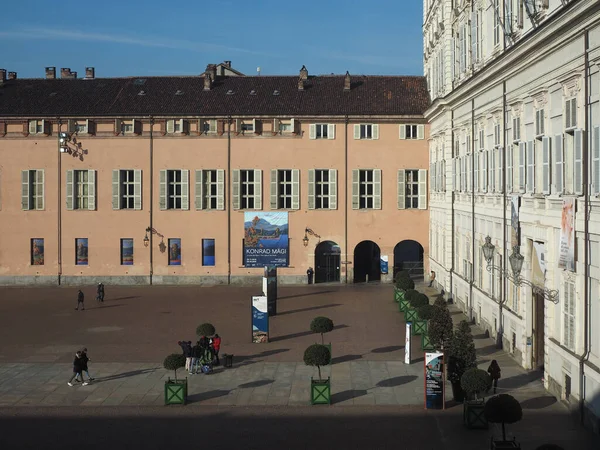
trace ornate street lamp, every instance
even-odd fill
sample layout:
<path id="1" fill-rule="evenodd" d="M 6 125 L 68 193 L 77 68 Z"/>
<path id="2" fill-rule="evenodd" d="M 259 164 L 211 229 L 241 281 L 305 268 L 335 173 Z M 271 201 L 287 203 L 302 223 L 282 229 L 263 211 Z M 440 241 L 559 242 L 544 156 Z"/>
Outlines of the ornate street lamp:
<path id="1" fill-rule="evenodd" d="M 304 247 L 307 247 L 309 243 L 309 240 L 308 235 L 311 235 L 319 239 L 321 238 L 321 236 L 317 234 L 311 229 L 307 227 L 305 229 L 305 234 L 303 239 L 302 239 Z"/>

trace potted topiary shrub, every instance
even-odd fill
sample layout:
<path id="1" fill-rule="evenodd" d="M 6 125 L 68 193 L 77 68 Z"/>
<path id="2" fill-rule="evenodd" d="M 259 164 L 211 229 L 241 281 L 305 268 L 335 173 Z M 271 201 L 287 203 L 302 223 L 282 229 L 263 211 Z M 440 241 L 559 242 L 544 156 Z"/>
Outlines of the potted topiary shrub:
<path id="1" fill-rule="evenodd" d="M 421 334 L 416 332 L 417 327 L 419 327 L 421 333 L 423 330 L 423 326 L 426 326 L 424 322 L 420 320 L 417 313 L 417 309 L 422 306 L 429 304 L 429 298 L 425 294 L 419 293 L 418 294 L 411 296 L 410 300 L 409 300 L 411 308 L 405 312 L 405 320 L 406 322 L 410 321 L 413 322 L 413 334 Z"/>
<path id="2" fill-rule="evenodd" d="M 471 332 L 471 328 L 467 321 L 463 320 L 459 324 L 452 337 L 448 355 L 448 379 L 451 383 L 454 400 L 460 402 L 464 402 L 464 392 L 461 386 L 461 379 L 464 373 L 469 369 L 477 367 L 476 360 L 476 351 Z"/>
<path id="3" fill-rule="evenodd" d="M 434 307 L 432 316 L 428 323 L 428 335 L 432 346 L 438 350 L 443 350 L 448 348 L 453 334 L 453 322 L 449 311 L 446 306 L 439 306 L 434 304 Z"/>
<path id="4" fill-rule="evenodd" d="M 408 274 L 404 275 L 396 276 L 395 285 L 395 292 L 394 297 L 395 301 L 399 301 L 403 299 L 405 292 L 409 289 L 414 289 L 415 284 Z"/>
<path id="5" fill-rule="evenodd" d="M 403 298 L 399 301 L 399 311 L 403 313 L 404 313 L 411 308 L 410 304 L 411 300 L 412 299 L 419 295 L 419 292 L 414 289 L 407 289 L 404 293 L 404 294 Z"/>
<path id="6" fill-rule="evenodd" d="M 416 307 L 416 313 L 417 317 L 413 324 L 413 334 L 420 335 L 427 334 L 428 324 L 429 319 L 432 317 L 434 311 L 433 306 L 427 303 Z"/>
<path id="7" fill-rule="evenodd" d="M 331 356 L 329 349 L 325 345 L 319 344 L 313 344 L 306 349 L 304 353 L 304 361 L 306 365 L 312 366 L 316 366 L 318 370 L 318 379 L 311 378 L 311 405 L 322 404 L 331 404 L 331 394 L 330 377 L 323 379 L 321 375 L 321 371 L 320 367 L 330 364 Z"/>
<path id="8" fill-rule="evenodd" d="M 488 423 L 484 414 L 484 410 L 485 404 L 483 398 L 478 397 L 487 391 L 491 386 L 491 379 L 488 373 L 482 369 L 472 368 L 465 371 L 461 378 L 461 389 L 465 392 L 466 398 L 464 402 L 463 415 L 464 424 L 469 428 L 474 428 L 487 429 Z"/>
<path id="9" fill-rule="evenodd" d="M 165 405 L 179 404 L 184 405 L 187 400 L 187 377 L 183 380 L 177 380 L 176 370 L 185 367 L 185 356 L 182 354 L 171 354 L 166 357 L 163 363 L 165 370 L 174 370 L 174 381 L 169 377 L 167 381 L 165 381 Z"/>
<path id="10" fill-rule="evenodd" d="M 207 336 L 205 337 L 210 337 L 214 335 L 216 331 L 214 326 L 210 323 L 203 323 L 196 328 L 196 333 L 198 337 Z"/>
<path id="11" fill-rule="evenodd" d="M 327 344 L 324 344 L 324 333 L 329 333 L 334 329 L 334 325 L 332 320 L 326 317 L 320 316 L 315 318 L 311 321 L 310 328 L 312 332 L 321 334 L 322 341 L 322 345 L 324 345 L 328 347 L 331 355 L 331 343 Z"/>
<path id="12" fill-rule="evenodd" d="M 505 424 L 510 424 L 518 422 L 522 419 L 522 409 L 520 404 L 513 396 L 506 394 L 500 394 L 489 399 L 485 405 L 484 414 L 488 422 L 495 423 L 500 423 L 502 426 L 502 440 L 495 440 L 492 438 L 491 450 L 520 448 L 520 444 L 517 443 L 514 438 L 510 442 L 506 438 Z"/>

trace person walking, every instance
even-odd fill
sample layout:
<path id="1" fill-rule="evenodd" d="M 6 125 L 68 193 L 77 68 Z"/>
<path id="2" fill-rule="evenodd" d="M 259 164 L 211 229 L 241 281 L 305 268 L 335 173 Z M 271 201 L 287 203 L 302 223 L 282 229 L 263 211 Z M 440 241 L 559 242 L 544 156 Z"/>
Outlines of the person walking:
<path id="1" fill-rule="evenodd" d="M 85 372 L 85 373 L 88 377 L 88 382 L 94 381 L 94 378 L 92 378 L 89 372 L 88 367 L 88 363 L 90 359 L 87 354 L 87 348 L 83 348 L 81 352 L 81 357 L 82 373 Z M 83 374 L 80 381 L 84 381 L 83 378 Z"/>
<path id="2" fill-rule="evenodd" d="M 435 271 L 431 271 L 429 287 L 433 287 L 432 286 L 435 280 L 436 276 Z"/>
<path id="3" fill-rule="evenodd" d="M 72 387 L 73 385 L 73 380 L 78 378 L 80 376 L 83 381 L 83 376 L 82 372 L 83 368 L 81 355 L 81 351 L 77 351 L 75 355 L 75 358 L 73 362 L 73 374 L 69 380 L 67 384 Z M 84 386 L 88 385 L 90 383 L 84 382 L 83 385 Z"/>
<path id="4" fill-rule="evenodd" d="M 97 295 L 96 300 L 100 302 L 103 302 L 104 300 L 104 287 L 103 283 L 99 282 L 97 288 Z"/>
<path id="5" fill-rule="evenodd" d="M 216 359 L 215 365 L 220 365 L 219 354 L 221 343 L 221 337 L 217 334 L 216 333 L 212 340 L 213 349 L 214 353 L 215 361 Z"/>
<path id="6" fill-rule="evenodd" d="M 314 270 L 312 267 L 309 267 L 306 273 L 307 273 L 307 280 L 309 285 L 314 283 L 313 282 Z"/>
<path id="7" fill-rule="evenodd" d="M 186 358 L 185 368 L 189 373 L 191 364 L 192 356 L 192 342 L 190 341 L 179 341 L 178 343 L 182 349 L 184 357 Z"/>
<path id="8" fill-rule="evenodd" d="M 84 295 L 81 289 L 79 291 L 78 289 L 77 300 L 77 308 L 74 309 L 79 310 L 79 306 L 81 305 L 81 309 L 84 310 Z"/>
<path id="9" fill-rule="evenodd" d="M 498 380 L 501 376 L 501 370 L 496 360 L 492 360 L 490 365 L 488 368 L 487 372 L 489 373 L 493 383 L 493 391 L 494 395 L 496 393 Z"/>

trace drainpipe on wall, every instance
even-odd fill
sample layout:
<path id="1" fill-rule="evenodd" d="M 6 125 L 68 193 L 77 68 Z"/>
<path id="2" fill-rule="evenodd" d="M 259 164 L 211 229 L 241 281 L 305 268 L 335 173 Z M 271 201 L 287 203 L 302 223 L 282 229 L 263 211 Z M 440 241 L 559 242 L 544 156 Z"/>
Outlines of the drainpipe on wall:
<path id="1" fill-rule="evenodd" d="M 471 194 L 472 234 L 472 261 L 473 263 L 476 250 L 475 229 L 475 190 L 474 169 L 476 161 L 475 160 L 475 114 L 475 104 L 474 97 L 471 101 L 471 169 L 470 173 L 471 179 L 470 181 L 471 185 Z M 472 268 L 469 274 L 469 318 L 472 324 L 474 322 L 473 307 L 474 265 L 472 264 Z"/>
<path id="2" fill-rule="evenodd" d="M 344 121 L 345 128 L 344 139 L 345 160 L 344 175 L 344 182 L 345 192 L 344 197 L 345 201 L 344 203 L 345 207 L 344 222 L 345 230 L 344 237 L 345 241 L 344 245 L 346 258 L 344 262 L 345 268 L 345 283 L 348 284 L 348 273 L 349 267 L 348 260 L 349 256 L 348 251 L 348 121 L 348 117 L 346 114 Z"/>
<path id="3" fill-rule="evenodd" d="M 227 257 L 228 271 L 228 276 L 227 285 L 231 284 L 231 208 L 232 202 L 230 205 L 226 205 L 227 213 L 227 243 L 228 253 Z M 232 122 L 231 116 L 228 116 L 227 121 L 228 126 L 227 133 L 227 178 L 229 178 L 231 173 L 231 120 Z M 226 199 L 228 203 L 231 196 L 231 184 L 228 179 L 225 180 L 227 186 L 226 188 L 227 192 Z"/>
<path id="4" fill-rule="evenodd" d="M 153 134 L 154 118 L 150 115 L 150 140 L 149 144 L 150 156 L 150 199 L 149 214 L 150 228 L 153 229 L 153 182 L 154 178 L 153 161 Z M 153 283 L 153 251 L 154 253 L 153 238 L 154 234 L 151 230 L 149 238 L 150 240 L 150 267 L 149 282 L 151 286 Z"/>
<path id="5" fill-rule="evenodd" d="M 449 275 L 449 300 L 453 300 L 453 278 L 454 266 L 455 256 L 454 258 L 455 250 L 455 238 L 454 234 L 455 230 L 455 219 L 454 215 L 455 205 L 455 188 L 454 181 L 452 185 L 451 196 L 451 265 Z M 453 171 L 457 170 L 454 164 L 455 152 L 454 144 L 454 108 L 451 112 L 451 154 L 453 163 L 451 165 Z M 456 180 L 456 176 L 453 172 L 452 181 Z"/>
<path id="6" fill-rule="evenodd" d="M 582 154 L 583 165 L 582 169 L 583 173 L 582 177 L 584 198 L 584 309 L 584 346 L 582 355 L 580 359 L 580 376 L 579 385 L 580 399 L 579 403 L 580 411 L 580 419 L 583 425 L 585 421 L 584 415 L 585 413 L 585 363 L 589 358 L 590 353 L 589 340 L 589 334 L 590 330 L 589 321 L 590 316 L 589 311 L 590 306 L 589 297 L 589 246 L 590 242 L 589 235 L 590 206 L 589 189 L 589 138 L 590 126 L 589 115 L 590 111 L 589 94 L 589 79 L 590 75 L 589 64 L 589 31 L 585 29 L 584 36 L 584 109 L 585 113 L 584 122 L 585 133 L 583 135 L 583 156 Z"/>
<path id="7" fill-rule="evenodd" d="M 59 139 L 57 140 L 58 152 L 57 176 L 58 182 L 58 205 L 57 212 L 58 228 L 57 232 L 58 236 L 58 283 L 59 287 L 61 285 L 62 269 L 62 218 L 61 195 L 62 183 L 61 179 L 62 163 L 62 154 L 60 150 L 60 136 L 62 125 L 61 117 L 57 117 Z"/>
<path id="8" fill-rule="evenodd" d="M 506 82 L 504 80 L 502 85 L 503 91 L 503 99 L 502 103 L 503 109 L 503 125 L 502 144 L 503 148 L 502 155 L 502 170 L 503 176 L 501 181 L 503 189 L 503 223 L 502 227 L 503 233 L 503 257 L 500 262 L 501 266 L 501 270 L 506 267 L 508 258 L 506 249 L 507 237 L 506 229 L 507 213 L 507 187 L 506 182 L 507 172 L 506 174 L 507 167 L 506 163 L 507 141 L 506 137 L 507 119 L 506 109 L 507 107 Z M 500 284 L 500 291 L 498 300 L 499 306 L 499 329 L 497 335 L 496 348 L 503 349 L 504 320 L 503 315 L 503 305 L 506 299 L 506 289 L 508 280 L 501 271 L 502 281 Z"/>

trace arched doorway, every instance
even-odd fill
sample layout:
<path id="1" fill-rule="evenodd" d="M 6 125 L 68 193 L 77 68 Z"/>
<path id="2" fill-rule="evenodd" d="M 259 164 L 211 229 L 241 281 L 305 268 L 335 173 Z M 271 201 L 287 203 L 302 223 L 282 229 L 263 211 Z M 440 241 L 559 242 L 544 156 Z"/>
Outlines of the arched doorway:
<path id="1" fill-rule="evenodd" d="M 380 249 L 378 245 L 371 241 L 362 241 L 354 248 L 354 282 L 377 281 L 381 280 L 380 257 Z"/>
<path id="2" fill-rule="evenodd" d="M 397 244 L 394 249 L 394 269 L 393 274 L 395 278 L 398 271 L 403 270 L 408 271 L 412 278 L 424 278 L 424 271 L 423 260 L 424 250 L 420 243 L 413 240 L 404 240 Z"/>
<path id="3" fill-rule="evenodd" d="M 315 250 L 315 283 L 336 282 L 340 281 L 341 250 L 338 244 L 332 241 L 323 241 L 318 244 Z"/>

